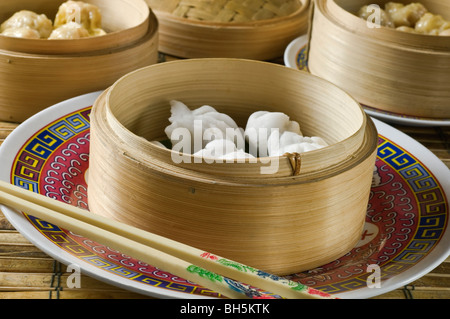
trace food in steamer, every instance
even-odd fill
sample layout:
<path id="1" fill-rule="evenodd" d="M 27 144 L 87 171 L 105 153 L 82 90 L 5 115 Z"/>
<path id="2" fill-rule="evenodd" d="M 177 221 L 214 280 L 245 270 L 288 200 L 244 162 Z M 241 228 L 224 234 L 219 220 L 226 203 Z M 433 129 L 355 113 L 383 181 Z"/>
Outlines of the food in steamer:
<path id="1" fill-rule="evenodd" d="M 87 3 L 80 1 L 67 1 L 60 6 L 54 22 L 55 27 L 55 31 L 62 27 L 66 26 L 69 24 L 77 23 L 84 29 L 88 32 L 88 36 L 99 36 L 107 33 L 102 29 L 102 17 L 99 8 L 92 4 Z"/>
<path id="2" fill-rule="evenodd" d="M 209 105 L 205 105 L 191 111 L 183 102 L 172 100 L 171 109 L 170 125 L 166 127 L 165 133 L 169 139 L 169 144 L 155 141 L 158 145 L 163 146 L 199 157 L 226 160 L 252 158 L 270 156 L 282 156 L 287 153 L 302 153 L 319 149 L 329 145 L 320 137 L 309 137 L 303 136 L 298 122 L 290 120 L 289 116 L 280 112 L 257 111 L 251 114 L 244 129 L 239 127 L 231 117 L 218 111 Z M 189 143 L 180 144 L 185 137 L 189 138 Z M 199 144 L 196 140 L 196 134 L 200 134 Z"/>
<path id="3" fill-rule="evenodd" d="M 427 35 L 450 36 L 450 22 L 445 19 L 440 15 L 429 12 L 427 8 L 420 3 L 411 3 L 407 5 L 401 3 L 389 2 L 385 4 L 384 9 L 380 9 L 380 25 L 390 28 L 394 28 L 400 31 Z M 374 13 L 372 5 L 363 6 L 357 13 L 357 16 L 366 20 L 371 19 Z"/>
<path id="4" fill-rule="evenodd" d="M 302 5 L 299 1 L 295 0 L 148 0 L 148 2 L 153 9 L 167 12 L 177 17 L 184 18 L 191 20 L 224 23 L 243 23 L 271 19 L 279 17 L 287 16 L 299 9 Z"/>
<path id="5" fill-rule="evenodd" d="M 1 28 L 1 34 L 7 36 L 35 39 L 48 38 L 53 30 L 52 21 L 44 14 L 38 14 L 34 12 L 27 10 L 22 10 L 12 15 L 9 19 L 2 23 Z"/>
<path id="6" fill-rule="evenodd" d="M 29 10 L 22 10 L 17 12 L 3 23 L 0 28 L 0 34 L 6 36 L 31 39 L 77 39 L 105 35 L 106 33 L 102 28 L 102 17 L 99 8 L 92 4 L 86 3 L 82 1 L 70 1 L 64 3 L 60 6 L 56 15 L 54 23 L 44 14 L 38 14 Z"/>

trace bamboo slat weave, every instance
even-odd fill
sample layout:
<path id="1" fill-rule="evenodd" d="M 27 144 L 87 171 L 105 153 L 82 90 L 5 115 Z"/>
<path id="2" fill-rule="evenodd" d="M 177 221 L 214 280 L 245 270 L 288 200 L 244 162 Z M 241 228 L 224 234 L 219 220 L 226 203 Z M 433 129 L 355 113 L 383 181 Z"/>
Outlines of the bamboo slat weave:
<path id="1" fill-rule="evenodd" d="M 149 0 L 148 2 L 153 9 L 170 13 L 175 16 L 194 20 L 231 23 L 236 22 L 247 22 L 259 20 L 270 19 L 289 15 L 297 10 L 301 6 L 301 2 L 294 0 L 285 1 L 275 0 L 255 0 L 251 1 L 233 0 L 205 1 L 193 0 Z"/>

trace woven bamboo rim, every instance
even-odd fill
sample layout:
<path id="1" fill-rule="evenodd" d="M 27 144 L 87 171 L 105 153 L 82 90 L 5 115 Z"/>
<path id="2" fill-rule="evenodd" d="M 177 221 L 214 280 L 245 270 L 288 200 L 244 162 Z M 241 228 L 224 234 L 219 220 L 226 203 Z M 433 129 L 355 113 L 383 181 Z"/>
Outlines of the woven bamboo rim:
<path id="1" fill-rule="evenodd" d="M 303 168 L 303 157 L 300 174 L 294 176 L 288 156 L 281 158 L 280 169 L 284 172 L 265 178 L 257 175 L 251 163 L 229 163 L 227 169 L 208 164 L 176 165 L 169 159 L 171 151 L 157 146 L 149 141 L 161 136 L 169 111 L 168 102 L 172 97 L 187 101 L 187 105 L 206 99 L 239 121 L 249 114 L 249 104 L 253 108 L 262 107 L 254 91 L 267 97 L 276 94 L 264 105 L 283 106 L 295 100 L 299 90 L 304 94 L 302 106 L 310 104 L 312 109 L 317 106 L 313 98 L 327 97 L 315 85 L 324 81 L 308 74 L 267 63 L 230 59 L 200 59 L 169 62 L 138 70 L 124 77 L 101 95 L 94 105 L 91 115 L 91 141 L 89 179 L 89 194 L 91 211 L 156 233 L 261 269 L 278 274 L 288 274 L 322 265 L 341 256 L 354 247 L 360 236 L 364 222 L 376 151 L 377 133 L 372 121 L 359 111 L 359 105 L 344 93 L 336 96 L 329 92 L 328 105 L 336 105 L 336 100 L 344 101 L 340 107 L 354 109 L 358 115 L 353 120 L 363 127 L 359 146 L 340 163 L 317 170 Z M 275 83 L 298 78 L 294 85 L 286 85 L 283 95 L 275 87 L 271 93 L 263 94 L 265 88 L 261 77 L 243 92 L 234 91 L 246 82 L 231 84 L 236 77 L 249 76 L 249 81 L 253 81 L 255 75 L 249 70 L 277 74 Z M 122 95 L 132 87 L 121 85 L 127 81 L 141 88 L 132 92 L 133 98 L 125 102 L 134 108 L 123 106 Z M 212 81 L 202 70 L 208 70 L 212 76 L 219 74 L 218 70 L 241 70 L 239 74 L 227 74 L 219 81 Z M 328 123 L 327 129 L 304 125 L 305 134 L 312 131 L 323 133 L 329 138 L 332 124 Z M 314 118 L 313 111 L 309 118 L 313 123 L 324 115 L 319 111 Z M 186 81 L 185 73 L 195 74 L 195 81 Z M 316 155 L 316 165 L 320 168 L 323 157 Z M 308 84 L 308 90 L 299 89 L 298 83 Z M 232 94 L 220 88 L 224 86 L 233 87 Z M 145 79 L 157 78 L 157 82 L 151 84 Z M 344 145 L 335 154 L 346 153 Z M 293 111 L 301 105 L 284 108 Z M 142 112 L 146 104 L 148 112 Z M 335 86 L 327 83 L 326 88 Z"/>
<path id="2" fill-rule="evenodd" d="M 151 13 L 146 34 L 140 40 L 125 47 L 110 48 L 109 50 L 97 51 L 84 54 L 41 55 L 0 50 L 0 59 L 3 63 L 0 69 L 0 120 L 15 122 L 21 122 L 45 108 L 70 98 L 95 91 L 105 89 L 114 83 L 120 77 L 136 69 L 157 63 L 158 59 L 158 23 L 155 15 Z"/>
<path id="3" fill-rule="evenodd" d="M 167 54 L 183 58 L 241 58 L 261 60 L 269 60 L 281 57 L 287 45 L 295 38 L 306 32 L 308 28 L 310 0 L 299 0 L 301 6 L 294 12 L 289 15 L 265 20 L 259 20 L 248 22 L 233 23 L 202 21 L 178 17 L 157 7 L 154 10 L 160 23 L 160 51 Z M 152 0 L 146 0 L 152 9 Z"/>
<path id="4" fill-rule="evenodd" d="M 249 101 L 258 101 L 258 105 L 267 105 L 267 110 L 274 109 L 274 105 L 284 104 L 286 114 L 294 114 L 303 121 L 302 127 L 306 132 L 313 131 L 316 136 L 324 136 L 332 145 L 322 150 L 301 154 L 301 171 L 303 175 L 339 165 L 351 158 L 360 147 L 364 136 L 366 116 L 360 105 L 334 85 L 324 82 L 320 78 L 306 76 L 295 71 L 287 71 L 282 67 L 263 64 L 254 64 L 247 61 L 212 59 L 207 61 L 201 60 L 176 64 L 179 72 L 187 75 L 193 69 L 197 75 L 195 82 L 190 88 L 191 94 L 182 98 L 190 105 L 202 106 L 202 101 L 210 101 L 219 109 L 224 108 L 243 128 L 249 115 L 258 110 L 255 102 L 241 103 L 242 99 Z M 186 90 L 188 86 L 183 78 L 177 81 L 173 79 L 174 73 L 163 71 L 169 68 L 165 65 L 152 66 L 150 71 L 140 70 L 126 76 L 115 84 L 107 97 L 107 104 L 111 109 L 108 119 L 109 123 L 118 134 L 124 134 L 124 138 L 133 138 L 128 133 L 144 135 L 148 140 L 157 139 L 164 132 L 164 128 L 170 115 L 167 105 L 167 91 L 160 94 L 150 92 L 141 93 L 142 87 L 136 85 L 136 81 L 151 87 L 159 86 L 163 83 L 170 84 L 173 94 L 179 96 L 178 91 Z M 268 165 L 259 160 L 257 164 L 235 163 L 232 171 L 227 163 L 212 163 L 208 165 L 196 165 L 192 157 L 191 163 L 179 163 L 180 167 L 196 171 L 210 173 L 212 169 L 215 175 L 235 175 L 248 178 L 261 178 L 261 167 Z M 142 144 L 138 146 L 155 155 L 163 162 L 171 162 L 172 153 L 144 140 L 138 139 Z M 307 110 L 303 104 L 292 104 L 290 100 L 285 101 L 277 94 L 280 89 L 307 100 L 315 107 Z M 292 175 L 292 163 L 287 157 L 280 164 L 280 169 L 270 177 L 288 177 Z M 278 86 L 270 81 L 259 84 L 262 91 L 248 92 L 248 87 L 262 78 L 279 78 L 283 76 L 284 82 Z M 308 93 L 300 87 L 305 85 L 305 81 L 311 81 L 316 89 L 328 92 L 329 98 L 312 100 L 318 92 Z M 125 106 L 129 100 L 133 100 L 137 94 L 146 94 L 134 107 L 132 112 Z M 149 121 L 148 130 L 139 132 L 135 125 L 140 117 L 140 122 Z M 330 132 L 325 129 L 326 125 L 340 127 Z M 220 70 L 221 76 L 211 75 L 211 70 Z M 226 96 L 227 92 L 233 92 L 234 98 L 227 97 L 225 101 L 222 95 Z M 159 125 L 155 127 L 153 118 L 159 118 Z M 155 109 L 149 109 L 147 105 L 154 105 Z M 240 79 L 244 74 L 248 74 L 245 79 Z M 213 86 L 209 83 L 221 81 Z M 327 107 L 334 104 L 335 108 Z M 285 83 L 291 87 L 287 89 Z M 165 114 L 162 118 L 161 111 Z"/>
<path id="5" fill-rule="evenodd" d="M 330 81 L 343 88 L 363 104 L 386 111 L 411 116 L 433 118 L 450 118 L 450 92 L 447 84 L 450 80 L 450 37 L 442 37 L 413 34 L 391 30 L 387 28 L 375 29 L 368 28 L 366 22 L 344 9 L 352 10 L 369 2 L 318 0 L 315 4 L 310 38 L 308 64 L 311 72 Z M 435 11 L 439 4 L 436 0 L 421 2 Z M 442 10 L 447 10 L 449 6 L 441 6 Z M 437 11 L 449 14 L 450 11 Z M 330 52 L 327 48 L 333 48 Z"/>
<path id="6" fill-rule="evenodd" d="M 86 0 L 85 2 L 93 4 L 99 7 L 102 17 L 103 26 L 107 33 L 106 35 L 100 37 L 71 40 L 66 40 L 26 39 L 10 37 L 0 35 L 0 49 L 17 52 L 35 54 L 72 54 L 93 52 L 118 48 L 131 45 L 144 37 L 148 32 L 150 12 L 149 8 L 144 0 Z M 31 0 L 5 1 L 0 2 L 0 17 L 1 23 L 20 10 L 29 10 L 34 11 L 39 14 L 45 13 L 50 20 L 54 21 L 57 10 L 64 0 L 44 0 L 39 2 Z"/>

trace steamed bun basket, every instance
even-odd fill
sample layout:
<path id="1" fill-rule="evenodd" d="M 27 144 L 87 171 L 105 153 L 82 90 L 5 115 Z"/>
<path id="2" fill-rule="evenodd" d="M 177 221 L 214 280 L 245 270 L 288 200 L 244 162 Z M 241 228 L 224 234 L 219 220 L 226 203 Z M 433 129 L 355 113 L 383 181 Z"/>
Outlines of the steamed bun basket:
<path id="1" fill-rule="evenodd" d="M 369 28 L 367 22 L 353 14 L 363 5 L 375 3 L 383 7 L 387 0 L 370 1 L 342 0 L 315 0 L 310 38 L 308 64 L 310 72 L 332 82 L 347 91 L 361 103 L 381 110 L 414 117 L 437 118 L 450 118 L 450 36 L 436 36 L 408 33 L 385 27 L 379 28 Z M 450 6 L 448 2 L 436 0 L 425 0 L 420 1 L 430 12 L 441 15 L 450 20 Z M 397 0 L 405 5 L 412 2 L 408 0 Z"/>
<path id="2" fill-rule="evenodd" d="M 149 9 L 144 0 L 85 0 L 99 7 L 102 15 L 103 28 L 109 33 L 105 36 L 70 40 L 24 39 L 0 35 L 0 120 L 20 122 L 41 110 L 60 101 L 89 92 L 105 89 L 122 76 L 134 70 L 157 62 L 158 26 L 156 17 Z M 53 22 L 57 11 L 63 0 L 46 0 L 42 1 L 23 0 L 19 1 L 1 1 L 0 6 L 0 17 L 1 23 L 20 10 L 30 10 L 40 14 L 44 13 Z"/>
<path id="3" fill-rule="evenodd" d="M 162 63 L 141 69 L 124 76 L 100 96 L 93 108 L 91 116 L 91 141 L 88 197 L 91 211 L 188 244 L 275 274 L 288 274 L 323 265 L 349 252 L 359 240 L 364 225 L 377 145 L 377 131 L 357 102 L 339 88 L 324 80 L 303 72 L 264 62 L 235 59 L 193 59 Z M 308 136 L 322 136 L 331 146 L 304 154 L 297 158 L 286 156 L 231 163 L 196 163 L 187 159 L 178 165 L 173 159 L 178 153 L 150 142 L 165 139 L 164 129 L 169 123 L 171 99 L 176 99 L 193 108 L 208 104 L 229 115 L 243 128 L 252 112 L 263 110 L 284 112 L 300 123 L 303 133 Z M 270 174 L 261 174 L 261 169 L 278 162 L 279 167 Z"/>
<path id="4" fill-rule="evenodd" d="M 290 14 L 261 20 L 244 22 L 216 22 L 176 16 L 172 12 L 178 5 L 182 5 L 183 1 L 146 0 L 157 16 L 160 23 L 160 51 L 166 54 L 183 58 L 212 58 L 217 57 L 254 59 L 259 60 L 268 60 L 281 57 L 287 45 L 294 39 L 307 31 L 309 19 L 309 8 L 310 0 L 298 0 L 299 8 Z M 193 0 L 188 2 L 192 11 L 207 11 L 211 5 L 200 0 Z M 228 2 L 243 2 L 234 0 L 218 1 L 225 7 Z"/>

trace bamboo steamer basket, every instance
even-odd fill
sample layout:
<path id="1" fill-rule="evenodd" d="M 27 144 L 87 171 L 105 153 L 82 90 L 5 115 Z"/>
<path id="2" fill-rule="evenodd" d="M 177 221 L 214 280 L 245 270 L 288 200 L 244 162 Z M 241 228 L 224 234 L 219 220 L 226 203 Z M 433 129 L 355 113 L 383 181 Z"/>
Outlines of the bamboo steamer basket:
<path id="1" fill-rule="evenodd" d="M 370 28 L 368 22 L 352 14 L 365 4 L 378 3 L 382 9 L 387 0 L 370 1 L 342 0 L 316 0 L 313 10 L 310 35 L 308 64 L 310 72 L 334 83 L 348 92 L 363 104 L 384 111 L 413 117 L 436 118 L 450 118 L 450 92 L 448 84 L 450 80 L 450 37 L 408 33 L 385 27 L 377 28 Z M 450 5 L 447 1 L 431 0 L 419 1 L 431 12 L 450 20 Z M 398 0 L 397 2 L 408 4 L 410 0 Z"/>
<path id="2" fill-rule="evenodd" d="M 91 211 L 260 269 L 277 274 L 289 274 L 316 267 L 332 261 L 350 251 L 359 239 L 364 225 L 377 145 L 377 133 L 373 123 L 354 99 L 333 84 L 307 73 L 260 61 L 235 59 L 206 58 L 167 62 L 140 69 L 123 77 L 101 95 L 95 103 L 91 115 L 91 140 L 88 195 Z M 157 145 L 151 141 L 166 139 L 164 129 L 169 123 L 171 99 L 178 99 L 193 108 L 208 104 L 229 115 L 243 128 L 250 114 L 260 110 L 285 112 L 300 123 L 303 133 L 310 136 L 321 136 L 330 143 L 329 147 L 293 158 L 292 153 L 282 157 L 269 158 L 274 164 L 278 159 L 278 170 L 268 174 L 262 174 L 261 167 L 269 167 L 268 162 L 261 158 L 256 162 L 213 163 L 177 162 L 172 159 L 176 152 Z"/>
<path id="3" fill-rule="evenodd" d="M 287 45 L 294 39 L 307 31 L 309 20 L 309 8 L 310 0 L 299 0 L 300 6 L 296 11 L 288 15 L 250 22 L 219 22 L 194 20 L 194 19 L 175 16 L 172 12 L 173 8 L 179 3 L 184 3 L 182 1 L 146 0 L 157 16 L 160 23 L 160 51 L 166 54 L 182 58 L 213 58 L 217 57 L 230 58 L 241 58 L 261 60 L 269 60 L 281 57 Z M 207 4 L 203 1 L 194 0 L 188 2 L 192 8 L 207 11 L 212 4 Z M 221 3 L 224 8 L 228 2 L 241 2 L 236 0 L 225 0 L 223 1 L 205 1 Z"/>
<path id="4" fill-rule="evenodd" d="M 134 70 L 157 62 L 158 26 L 156 17 L 143 0 L 87 0 L 86 2 L 99 6 L 102 16 L 103 28 L 109 33 L 105 36 L 70 40 L 26 39 L 0 36 L 0 120 L 16 122 L 21 122 L 41 110 L 62 100 L 94 91 L 106 89 L 122 76 Z M 65 1 L 60 0 L 22 1 L 2 1 L 0 5 L 0 19 L 2 23 L 16 12 L 22 10 L 29 10 L 45 14 L 53 21 L 60 5 Z"/>

